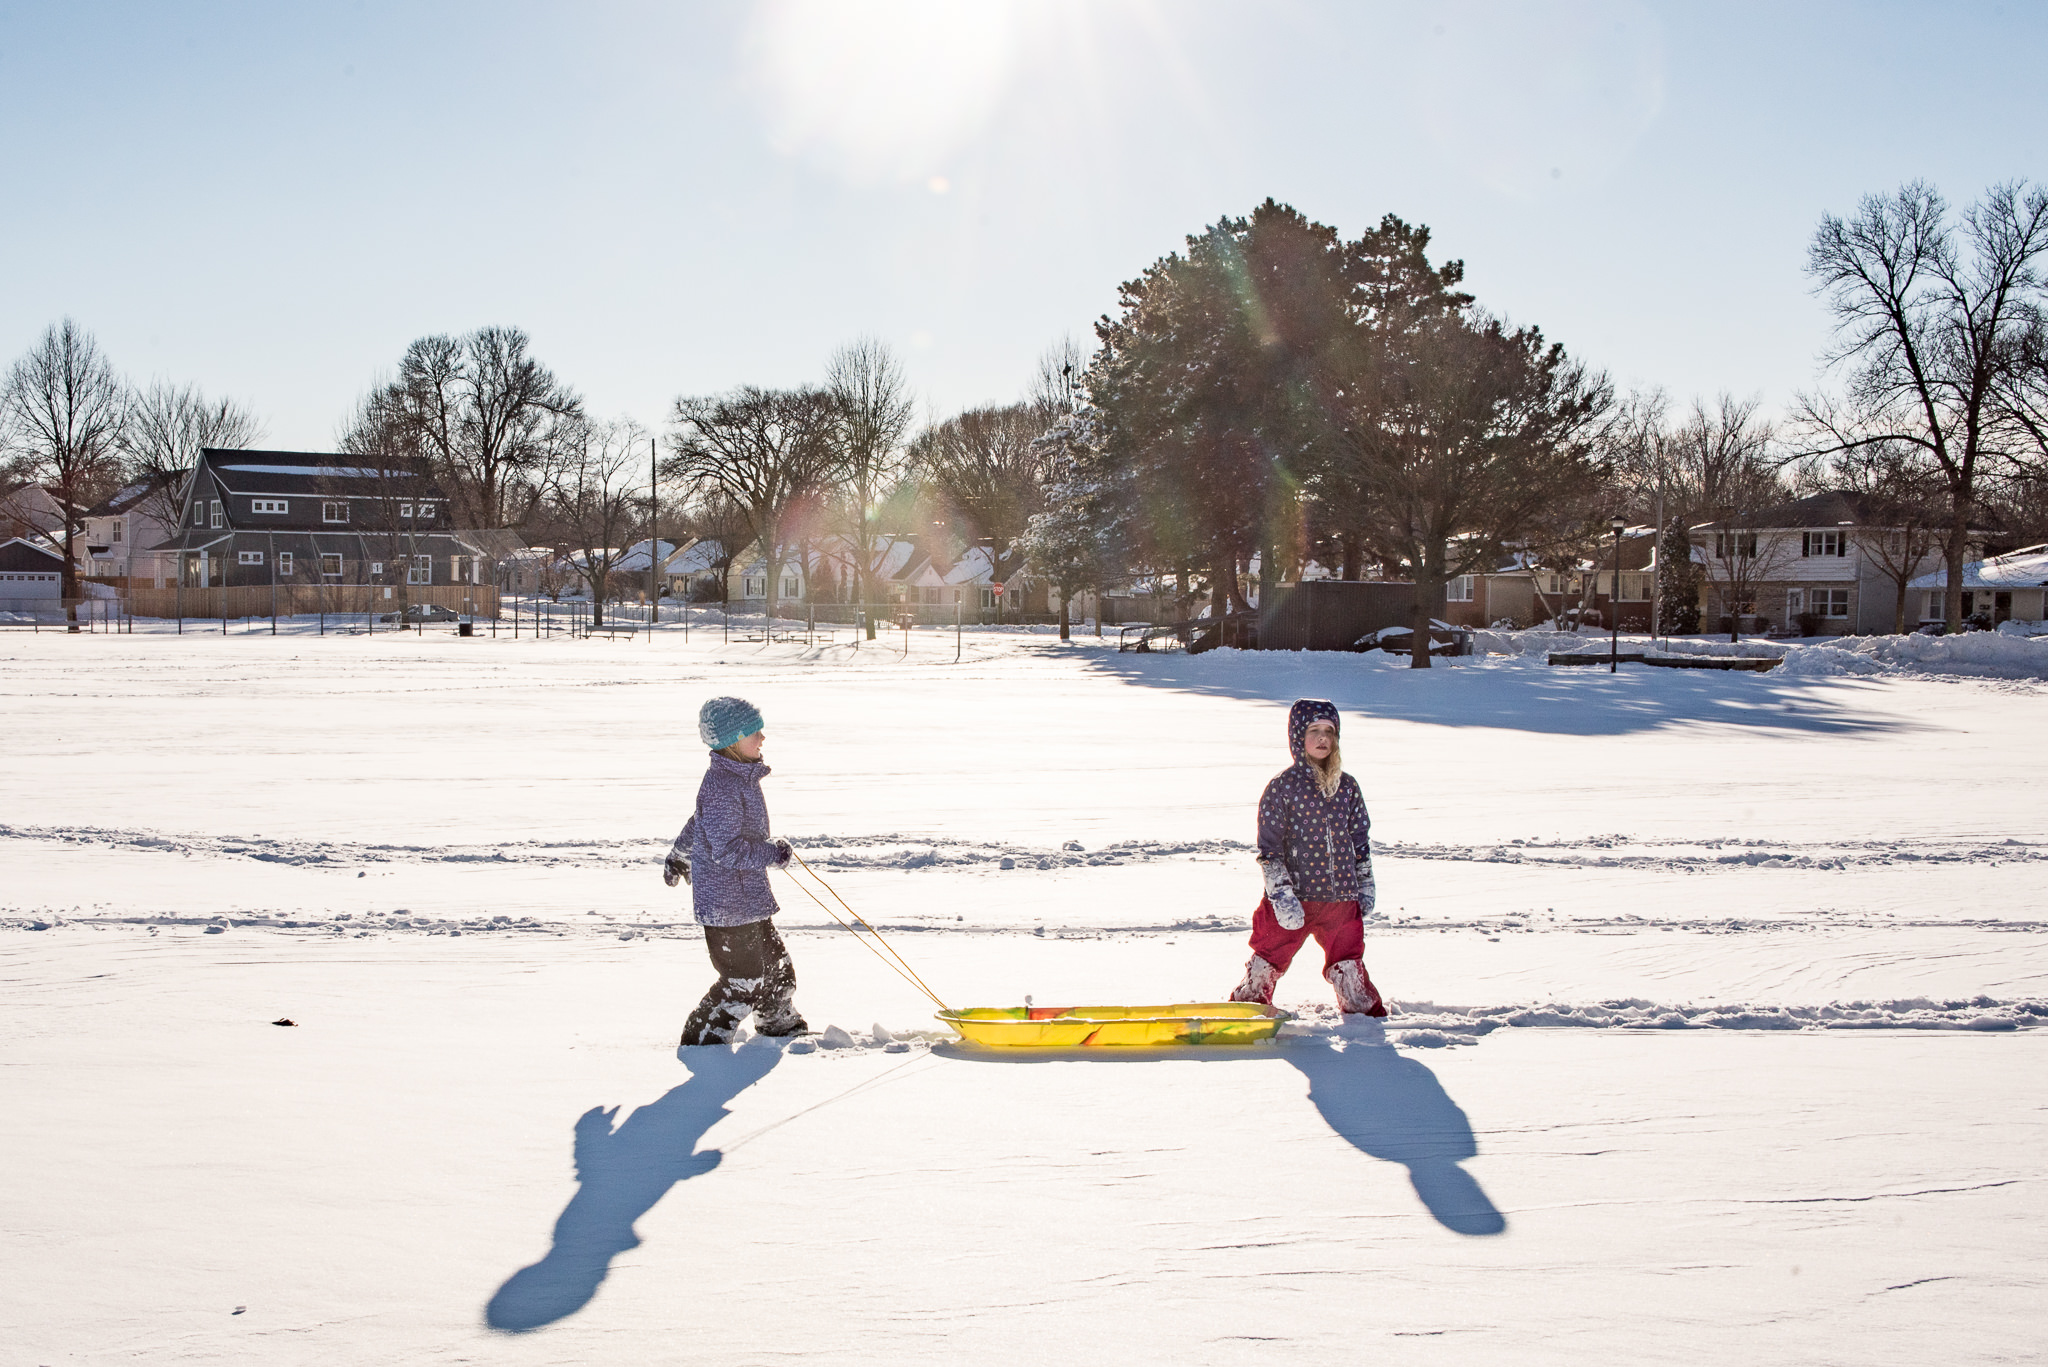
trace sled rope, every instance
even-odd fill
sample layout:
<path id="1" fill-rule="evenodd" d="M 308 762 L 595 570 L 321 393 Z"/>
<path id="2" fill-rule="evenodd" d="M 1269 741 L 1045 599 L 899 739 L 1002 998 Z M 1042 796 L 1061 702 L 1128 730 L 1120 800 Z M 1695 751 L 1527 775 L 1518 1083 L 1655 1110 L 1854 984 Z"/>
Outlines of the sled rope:
<path id="1" fill-rule="evenodd" d="M 895 948 L 878 930 L 848 904 L 829 883 L 813 869 L 792 848 L 791 855 L 795 864 L 830 895 L 846 912 L 872 935 L 881 948 L 870 942 L 788 870 L 792 883 L 837 922 L 847 929 L 886 965 L 903 977 L 943 1010 L 951 1009 L 924 981 Z"/>

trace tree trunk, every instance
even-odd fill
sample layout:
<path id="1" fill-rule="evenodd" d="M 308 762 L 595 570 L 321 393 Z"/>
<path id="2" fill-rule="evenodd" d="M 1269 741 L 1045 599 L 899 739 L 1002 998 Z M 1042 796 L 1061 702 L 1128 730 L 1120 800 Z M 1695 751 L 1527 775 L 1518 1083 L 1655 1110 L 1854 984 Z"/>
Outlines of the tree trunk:
<path id="1" fill-rule="evenodd" d="M 1361 554 L 1357 535 L 1348 533 L 1340 539 L 1342 560 L 1341 577 L 1347 581 L 1356 581 L 1359 577 Z"/>
<path id="2" fill-rule="evenodd" d="M 1908 599 L 1908 579 L 1904 574 L 1895 579 L 1896 591 L 1894 634 L 1904 634 Z"/>
<path id="3" fill-rule="evenodd" d="M 1418 566 L 1415 578 L 1410 668 L 1425 669 L 1432 667 L 1430 624 L 1436 602 L 1443 591 L 1443 577 L 1440 571 L 1432 569 L 1425 564 Z"/>
<path id="4" fill-rule="evenodd" d="M 1064 642 L 1070 640 L 1070 625 L 1069 627 L 1071 592 L 1062 585 L 1059 615 L 1059 639 Z"/>
<path id="5" fill-rule="evenodd" d="M 1962 615 L 1961 606 L 1965 571 L 1964 567 L 1967 547 L 1967 505 L 1959 503 L 1945 546 L 1946 583 L 1944 597 L 1944 614 L 1947 631 L 1952 634 L 1962 630 Z"/>

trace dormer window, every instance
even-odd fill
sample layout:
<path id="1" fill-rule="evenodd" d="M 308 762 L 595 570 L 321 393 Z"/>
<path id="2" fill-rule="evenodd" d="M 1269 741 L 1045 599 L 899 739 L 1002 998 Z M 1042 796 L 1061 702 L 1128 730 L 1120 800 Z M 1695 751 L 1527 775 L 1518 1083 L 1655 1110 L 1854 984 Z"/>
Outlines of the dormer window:
<path id="1" fill-rule="evenodd" d="M 251 505 L 252 513 L 259 514 L 271 514 L 282 515 L 288 513 L 289 506 L 287 500 L 275 499 L 254 499 Z"/>
<path id="2" fill-rule="evenodd" d="M 327 501 L 322 503 L 322 523 L 343 524 L 348 522 L 349 504 L 345 501 Z"/>
<path id="3" fill-rule="evenodd" d="M 435 505 L 430 502 L 422 502 L 419 506 L 418 516 L 420 520 L 432 520 L 435 515 Z"/>
<path id="4" fill-rule="evenodd" d="M 204 500 L 195 501 L 192 510 L 191 526 L 196 527 L 204 527 L 206 519 L 206 506 Z"/>
<path id="5" fill-rule="evenodd" d="M 123 520 L 114 518 L 111 525 L 111 542 L 120 543 L 123 539 Z"/>
<path id="6" fill-rule="evenodd" d="M 415 515 L 412 503 L 401 503 L 398 507 L 398 514 L 401 519 L 410 519 Z"/>
<path id="7" fill-rule="evenodd" d="M 223 502 L 214 499 L 211 503 L 210 528 L 217 529 L 224 527 L 224 511 Z"/>

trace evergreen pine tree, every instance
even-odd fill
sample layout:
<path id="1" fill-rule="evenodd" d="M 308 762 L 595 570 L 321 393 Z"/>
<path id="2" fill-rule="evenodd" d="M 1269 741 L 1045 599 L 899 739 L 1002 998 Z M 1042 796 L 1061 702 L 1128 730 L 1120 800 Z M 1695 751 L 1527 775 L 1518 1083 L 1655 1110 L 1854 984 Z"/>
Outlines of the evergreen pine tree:
<path id="1" fill-rule="evenodd" d="M 1661 581 L 1658 621 L 1665 633 L 1694 634 L 1700 631 L 1699 571 L 1692 558 L 1692 546 L 1683 517 L 1673 517 L 1663 531 L 1660 543 Z"/>

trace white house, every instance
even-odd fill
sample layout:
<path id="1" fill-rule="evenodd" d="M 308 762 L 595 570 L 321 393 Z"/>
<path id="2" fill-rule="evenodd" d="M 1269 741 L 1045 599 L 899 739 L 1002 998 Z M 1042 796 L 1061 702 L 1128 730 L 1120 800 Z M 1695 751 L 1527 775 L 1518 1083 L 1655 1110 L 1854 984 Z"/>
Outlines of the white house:
<path id="1" fill-rule="evenodd" d="M 1911 546 L 1906 531 L 1888 525 L 1867 499 L 1854 493 L 1831 491 L 1720 521 L 1703 523 L 1691 529 L 1695 558 L 1706 572 L 1703 608 L 1707 626 L 1730 611 L 1724 566 L 1738 566 L 1748 602 L 1734 606 L 1783 627 L 1805 616 L 1824 634 L 1880 634 L 1892 632 L 1901 576 L 1915 576 L 1938 562 L 1939 551 L 1930 545 Z M 1917 607 L 1908 588 L 1908 621 Z"/>
<path id="2" fill-rule="evenodd" d="M 2048 542 L 1965 564 L 1961 612 L 1966 619 L 1976 617 L 1993 626 L 2009 620 L 2040 622 L 2048 617 Z M 1909 613 L 1918 609 L 1922 623 L 1945 621 L 1946 569 L 1917 577 L 1909 583 Z"/>
<path id="3" fill-rule="evenodd" d="M 179 528 L 160 514 L 176 515 L 178 492 L 188 474 L 182 471 L 126 486 L 83 514 L 84 536 L 78 541 L 79 573 L 100 579 L 126 579 L 131 586 L 162 588 L 175 584 L 177 570 L 175 553 L 154 549 L 174 536 Z"/>

